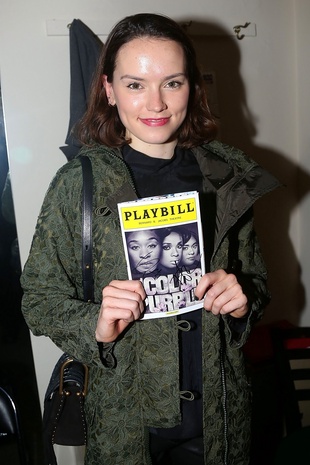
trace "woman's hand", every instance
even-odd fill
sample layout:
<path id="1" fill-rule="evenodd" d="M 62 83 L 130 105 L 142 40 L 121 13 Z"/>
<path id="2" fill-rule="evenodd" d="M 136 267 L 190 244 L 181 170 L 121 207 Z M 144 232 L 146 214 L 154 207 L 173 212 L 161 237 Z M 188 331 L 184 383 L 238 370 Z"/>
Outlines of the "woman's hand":
<path id="1" fill-rule="evenodd" d="M 207 311 L 211 311 L 215 315 L 224 314 L 229 314 L 234 317 L 239 318 L 244 317 L 248 311 L 247 298 L 243 291 L 234 274 L 228 274 L 223 270 L 222 269 L 205 274 L 201 279 L 195 291 L 196 296 L 200 299 L 204 298 L 204 307 Z"/>
<path id="2" fill-rule="evenodd" d="M 144 302 L 146 295 L 141 282 L 136 280 L 130 280 L 122 281 L 114 280 L 102 290 L 102 302 L 98 319 L 95 336 L 98 342 L 112 342 L 116 340 L 119 335 L 123 332 L 130 323 L 139 319 L 144 310 Z"/>

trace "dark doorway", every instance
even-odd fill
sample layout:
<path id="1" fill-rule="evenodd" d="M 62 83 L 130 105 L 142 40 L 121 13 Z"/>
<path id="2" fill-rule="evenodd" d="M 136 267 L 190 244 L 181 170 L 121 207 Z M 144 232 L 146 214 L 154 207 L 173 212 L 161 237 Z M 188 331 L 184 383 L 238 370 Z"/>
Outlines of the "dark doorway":
<path id="1" fill-rule="evenodd" d="M 0 88 L 0 221 L 0 353 L 0 386 L 9 392 L 15 403 L 18 410 L 27 458 L 29 465 L 42 465 L 43 459 L 41 432 L 41 414 L 29 331 L 21 312 L 21 306 L 22 290 L 20 284 L 20 278 L 21 268 L 13 200 L 11 185 L 2 102 L 1 87 Z M 12 443 L 0 444 L 0 463 L 4 465 L 19 465 L 16 443 Z"/>

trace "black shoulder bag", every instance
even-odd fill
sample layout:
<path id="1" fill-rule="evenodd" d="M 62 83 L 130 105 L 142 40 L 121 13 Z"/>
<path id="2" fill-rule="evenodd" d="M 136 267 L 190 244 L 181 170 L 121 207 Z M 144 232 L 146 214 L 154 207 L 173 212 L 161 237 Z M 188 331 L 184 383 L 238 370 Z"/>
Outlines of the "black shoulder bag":
<path id="1" fill-rule="evenodd" d="M 45 457 L 45 465 L 58 465 L 53 446 L 55 444 L 70 446 L 86 445 L 86 424 L 84 410 L 84 401 L 87 389 L 88 375 L 88 367 L 64 352 L 55 366 L 44 398 L 43 427 L 43 441 Z M 82 222 L 82 265 L 83 281 L 84 301 L 91 302 L 94 296 L 93 283 L 92 254 L 92 204 L 93 186 L 92 167 L 89 157 L 83 156 L 80 159 L 82 165 L 83 179 Z"/>

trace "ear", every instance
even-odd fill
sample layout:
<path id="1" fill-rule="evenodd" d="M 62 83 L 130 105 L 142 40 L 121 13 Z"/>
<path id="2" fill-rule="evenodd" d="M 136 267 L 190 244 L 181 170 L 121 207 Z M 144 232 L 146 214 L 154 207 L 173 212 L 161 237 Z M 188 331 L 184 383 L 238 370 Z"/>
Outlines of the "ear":
<path id="1" fill-rule="evenodd" d="M 109 83 L 107 79 L 107 75 L 102 75 L 102 83 L 106 93 L 107 98 L 109 105 L 114 106 L 115 104 L 115 100 L 114 96 L 113 87 L 112 83 Z"/>

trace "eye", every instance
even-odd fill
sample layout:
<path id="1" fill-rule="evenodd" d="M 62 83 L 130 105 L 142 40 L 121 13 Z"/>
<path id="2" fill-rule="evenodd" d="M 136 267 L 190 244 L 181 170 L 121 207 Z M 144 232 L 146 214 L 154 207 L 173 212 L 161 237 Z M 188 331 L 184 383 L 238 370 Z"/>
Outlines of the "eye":
<path id="1" fill-rule="evenodd" d="M 129 246 L 131 250 L 135 251 L 139 250 L 139 246 L 135 245 L 131 245 Z"/>
<path id="2" fill-rule="evenodd" d="M 169 81 L 166 85 L 166 87 L 173 89 L 181 87 L 183 83 L 179 81 L 173 80 L 174 81 Z"/>
<path id="3" fill-rule="evenodd" d="M 163 250 L 167 251 L 171 249 L 171 246 L 167 244 L 163 244 Z"/>
<path id="4" fill-rule="evenodd" d="M 127 88 L 128 88 L 132 90 L 138 90 L 142 88 L 141 84 L 138 82 L 134 82 L 129 84 L 128 83 Z"/>

